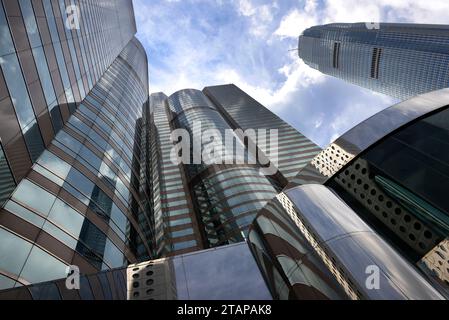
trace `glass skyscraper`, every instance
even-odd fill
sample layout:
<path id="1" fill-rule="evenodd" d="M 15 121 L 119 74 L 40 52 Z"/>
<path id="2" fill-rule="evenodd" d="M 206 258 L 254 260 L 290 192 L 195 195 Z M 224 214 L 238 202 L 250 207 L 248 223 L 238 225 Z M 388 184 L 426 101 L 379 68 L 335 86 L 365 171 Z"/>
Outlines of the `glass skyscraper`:
<path id="1" fill-rule="evenodd" d="M 150 96 L 150 107 L 153 121 L 153 185 L 154 213 L 156 228 L 155 232 L 157 240 L 159 253 L 174 255 L 211 247 L 215 247 L 244 241 L 250 225 L 258 211 L 282 189 L 321 149 L 233 84 L 224 86 L 207 87 L 202 91 L 190 89 L 178 91 L 169 97 L 162 93 L 155 93 Z M 210 129 L 217 130 L 223 139 L 228 131 L 254 129 L 268 130 L 278 129 L 278 144 L 274 146 L 274 141 L 264 141 L 254 141 L 259 149 L 255 151 L 247 146 L 248 141 L 234 133 L 232 137 L 236 145 L 232 146 L 232 150 L 227 150 L 224 141 L 216 146 L 225 155 L 219 163 L 209 164 L 204 161 L 194 163 L 194 158 L 198 156 L 198 150 L 204 150 L 210 141 L 198 141 L 196 134 L 202 134 Z M 170 136 L 177 129 L 186 129 L 192 139 L 191 162 L 178 165 L 173 163 L 170 154 L 175 145 Z M 262 164 L 256 161 L 253 165 L 248 159 L 255 159 L 262 152 L 264 157 L 280 166 L 267 176 L 261 173 Z M 237 144 L 244 152 L 244 164 L 236 161 Z M 197 150 L 192 146 L 196 143 L 200 144 Z M 196 123 L 200 123 L 202 128 L 195 128 Z M 227 156 L 227 151 L 231 151 L 231 157 Z M 276 153 L 279 159 L 273 159 Z"/>
<path id="2" fill-rule="evenodd" d="M 0 139 L 0 199 L 3 205 L 0 214 L 0 289 L 66 277 L 67 265 L 77 265 L 84 274 L 126 266 L 131 263 L 147 260 L 155 255 L 154 236 L 154 222 L 150 197 L 148 154 L 146 146 L 149 142 L 148 109 L 148 64 L 145 51 L 134 35 L 136 31 L 132 1 L 25 0 L 15 1 L 5 0 L 0 3 Z"/>
<path id="3" fill-rule="evenodd" d="M 386 23 L 374 24 L 356 23 L 352 24 L 342 23 L 336 23 L 312 27 L 304 31 L 299 38 L 299 56 L 307 64 L 325 74 L 333 76 L 354 84 L 403 100 L 428 92 L 448 87 L 449 83 L 449 25 L 433 25 Z"/>

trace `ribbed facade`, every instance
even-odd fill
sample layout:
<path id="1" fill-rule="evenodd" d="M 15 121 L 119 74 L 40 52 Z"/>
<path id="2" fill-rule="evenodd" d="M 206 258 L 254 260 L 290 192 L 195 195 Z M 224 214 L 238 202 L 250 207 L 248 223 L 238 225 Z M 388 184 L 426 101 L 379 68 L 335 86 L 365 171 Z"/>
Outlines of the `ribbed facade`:
<path id="1" fill-rule="evenodd" d="M 0 14 L 2 45 L 0 46 L 3 76 L 8 95 L 2 99 L 2 112 L 10 112 L 11 117 L 1 117 L 0 135 L 4 152 L 0 153 L 0 163 L 2 191 L 12 183 L 6 169 L 9 165 L 18 185 L 1 210 L 0 231 L 0 287 L 4 288 L 65 277 L 67 265 L 77 265 L 83 274 L 122 267 L 154 256 L 154 222 L 152 218 L 147 145 L 149 141 L 148 114 L 148 63 L 145 51 L 139 41 L 134 38 L 135 26 L 131 1 L 38 1 L 3 1 Z M 80 8 L 81 23 L 79 31 L 65 28 L 66 5 L 75 4 Z M 27 135 L 34 139 L 30 144 Z M 22 144 L 22 152 L 16 148 Z M 39 91 L 42 99 L 38 100 Z"/>
<path id="2" fill-rule="evenodd" d="M 24 178 L 33 164 L 68 120 L 78 104 L 83 100 L 133 36 L 136 31 L 131 1 L 117 0 L 112 1 L 46 0 L 27 0 L 13 1 L 6 0 L 0 2 L 0 113 L 0 135 L 4 151 L 9 160 L 11 170 L 16 182 Z M 79 29 L 66 27 L 73 17 L 66 13 L 69 5 L 79 6 Z"/>
<path id="3" fill-rule="evenodd" d="M 332 24 L 320 26 L 316 26 L 306 30 L 299 38 L 299 55 L 309 66 L 322 72 L 349 82 L 399 99 L 404 100 L 420 94 L 448 87 L 449 83 L 449 27 L 444 25 L 401 24 L 381 23 L 378 28 L 368 27 L 363 22 L 353 24 Z"/>
<path id="4" fill-rule="evenodd" d="M 206 87 L 204 92 L 217 106 L 220 110 L 230 121 L 235 129 L 240 129 L 244 130 L 253 129 L 269 130 L 274 129 L 278 130 L 278 147 L 276 148 L 271 144 L 264 144 L 258 143 L 258 146 L 261 150 L 271 161 L 275 161 L 280 172 L 286 180 L 290 180 L 321 151 L 321 148 L 315 144 L 250 96 L 234 85 L 224 85 L 220 86 Z"/>
<path id="5" fill-rule="evenodd" d="M 223 137 L 233 129 L 225 119 L 217 106 L 200 91 L 188 89 L 177 92 L 168 98 L 168 104 L 173 115 L 173 124 L 175 128 L 182 128 L 187 130 L 192 138 L 192 145 L 191 164 L 186 164 L 185 168 L 189 187 L 206 247 L 212 247 L 244 241 L 248 228 L 257 212 L 271 199 L 277 194 L 279 186 L 278 182 L 260 173 L 260 166 L 248 164 L 237 164 L 232 161 L 228 164 L 225 160 L 235 160 L 235 154 L 226 152 L 234 150 L 226 150 L 223 141 L 198 141 L 198 136 L 210 129 L 216 130 Z M 220 160 L 210 163 L 202 159 L 201 163 L 194 163 L 197 151 L 193 145 L 200 142 L 200 150 L 204 151 L 206 146 L 214 145 L 218 151 L 222 151 L 222 155 L 216 155 Z M 238 137 L 234 136 L 236 144 L 244 144 Z M 250 156 L 245 148 L 245 160 Z M 201 128 L 196 127 L 197 123 L 201 123 Z"/>
<path id="6" fill-rule="evenodd" d="M 153 199 L 155 226 L 155 231 L 158 256 L 172 255 L 176 253 L 196 250 L 202 247 L 202 243 L 195 216 L 184 170 L 182 165 L 174 164 L 171 159 L 170 155 L 174 145 L 170 137 L 173 129 L 171 125 L 171 113 L 166 103 L 167 96 L 162 93 L 156 93 L 150 95 L 150 106 L 152 113 L 152 144 L 151 148 L 152 158 Z"/>

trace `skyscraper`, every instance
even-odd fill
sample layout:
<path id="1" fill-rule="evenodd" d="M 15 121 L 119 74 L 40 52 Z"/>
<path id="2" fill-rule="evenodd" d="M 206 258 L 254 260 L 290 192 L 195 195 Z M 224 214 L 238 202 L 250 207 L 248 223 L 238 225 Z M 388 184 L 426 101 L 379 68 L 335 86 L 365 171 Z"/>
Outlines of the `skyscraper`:
<path id="1" fill-rule="evenodd" d="M 83 274 L 125 266 L 131 263 L 147 260 L 155 255 L 149 177 L 146 147 L 149 135 L 146 123 L 148 106 L 148 64 L 145 51 L 134 35 L 136 30 L 131 0 L 86 1 L 10 0 L 0 2 L 0 94 L 0 128 L 1 148 L 0 157 L 1 199 L 4 204 L 0 214 L 0 286 L 4 288 L 66 277 L 66 265 L 77 265 Z"/>
<path id="2" fill-rule="evenodd" d="M 153 197 L 159 249 L 171 255 L 212 247 L 241 242 L 245 240 L 248 228 L 256 214 L 270 200 L 288 183 L 288 179 L 295 176 L 321 149 L 233 84 L 205 88 L 203 92 L 191 89 L 181 90 L 167 98 L 163 93 L 151 94 L 150 107 L 154 124 L 152 139 L 156 139 L 153 149 Z M 270 141 L 269 137 L 262 141 L 253 141 L 258 150 L 252 150 L 248 145 L 250 137 L 239 136 L 233 132 L 232 138 L 235 143 L 229 150 L 222 144 L 216 145 L 225 157 L 217 163 L 195 162 L 194 158 L 199 157 L 210 141 L 199 141 L 197 134 L 203 134 L 211 129 L 216 130 L 223 139 L 228 131 L 264 130 L 277 129 L 277 141 Z M 190 162 L 179 165 L 173 163 L 171 152 L 176 144 L 170 136 L 177 129 L 186 129 L 191 139 Z M 238 146 L 244 151 L 244 159 L 257 158 L 263 153 L 263 158 L 279 165 L 269 176 L 261 174 L 261 169 L 265 163 L 244 161 L 239 163 L 235 157 Z M 195 143 L 200 145 L 195 150 Z M 228 150 L 232 154 L 227 157 Z"/>
<path id="3" fill-rule="evenodd" d="M 274 150 L 278 159 L 276 160 L 279 173 L 284 181 L 288 181 L 297 175 L 299 171 L 311 161 L 322 149 L 292 127 L 235 85 L 223 85 L 221 86 L 205 87 L 204 92 L 217 106 L 224 115 L 232 124 L 233 128 L 238 128 L 243 130 L 254 129 L 254 130 L 261 129 L 265 130 L 274 129 L 278 130 L 278 149 Z M 267 157 L 271 159 L 267 146 L 258 144 Z"/>
<path id="4" fill-rule="evenodd" d="M 347 24 L 342 23 L 337 23 L 312 27 L 304 31 L 299 38 L 299 57 L 303 59 L 305 63 L 325 74 L 340 78 L 348 82 L 403 100 L 407 99 L 420 94 L 448 87 L 449 83 L 449 27 L 444 25 L 403 24 L 393 23 L 368 24 L 362 23 Z"/>

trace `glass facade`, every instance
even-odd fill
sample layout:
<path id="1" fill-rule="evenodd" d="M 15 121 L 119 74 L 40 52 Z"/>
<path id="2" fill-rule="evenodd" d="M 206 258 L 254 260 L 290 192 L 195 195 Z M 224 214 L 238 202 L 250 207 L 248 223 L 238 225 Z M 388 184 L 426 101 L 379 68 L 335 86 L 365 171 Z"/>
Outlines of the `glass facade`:
<path id="1" fill-rule="evenodd" d="M 167 103 L 173 116 L 172 124 L 176 128 L 186 129 L 189 133 L 192 141 L 191 147 L 190 162 L 184 166 L 193 202 L 193 205 L 204 240 L 204 247 L 214 247 L 244 241 L 250 224 L 257 213 L 268 201 L 275 197 L 280 188 L 280 183 L 276 180 L 261 174 L 259 165 L 245 164 L 238 164 L 236 151 L 239 147 L 244 150 L 243 155 L 246 164 L 252 156 L 245 147 L 243 141 L 233 133 L 233 141 L 232 150 L 228 150 L 223 140 L 227 132 L 232 132 L 233 130 L 216 105 L 201 91 L 189 89 L 177 92 L 167 99 Z M 208 130 L 214 130 L 221 138 L 214 139 L 209 141 L 203 141 L 197 137 L 202 135 Z M 186 246 L 195 244 L 187 237 L 181 238 Z M 206 156 L 210 159 L 204 159 L 205 150 L 214 150 Z M 199 144 L 197 150 L 193 144 Z M 180 248 L 184 248 L 184 244 L 180 243 Z"/>
<path id="2" fill-rule="evenodd" d="M 119 268 L 135 262 L 148 260 L 156 255 L 150 191 L 147 145 L 149 135 L 148 120 L 148 62 L 144 48 L 133 36 L 136 31 L 131 1 L 79 1 L 21 0 L 17 1 L 2 1 L 0 8 L 1 66 L 0 80 L 2 115 L 0 122 L 0 181 L 2 202 L 0 232 L 0 275 L 2 287 L 12 287 L 64 278 L 67 265 L 77 265 L 83 274 Z M 67 5 L 79 7 L 79 29 L 67 27 Z M 31 295 L 38 296 L 44 291 L 54 293 L 52 288 L 34 288 Z M 107 299 L 111 292 L 104 292 Z"/>
<path id="3" fill-rule="evenodd" d="M 162 93 L 156 93 L 150 95 L 150 106 L 152 114 L 152 143 L 151 147 L 152 165 L 152 182 L 153 186 L 152 191 L 155 226 L 156 245 L 158 252 L 158 256 L 173 255 L 176 251 L 181 252 L 194 251 L 202 247 L 202 242 L 192 204 L 191 196 L 187 186 L 187 178 L 184 170 L 182 166 L 173 163 L 170 156 L 174 145 L 171 139 L 171 135 L 173 128 L 171 122 L 172 115 L 166 103 L 167 96 Z"/>
<path id="4" fill-rule="evenodd" d="M 20 182 L 73 113 L 133 36 L 136 31 L 131 1 L 31 0 L 9 1 L 5 0 L 0 2 L 0 103 L 1 107 L 0 132 L 4 154 L 9 160 L 11 171 L 16 181 Z M 68 23 L 74 19 L 69 13 L 68 6 L 76 6 L 79 10 L 77 29 Z"/>
<path id="5" fill-rule="evenodd" d="M 247 129 L 260 130 L 258 129 L 267 130 L 274 129 L 278 130 L 278 149 L 270 148 L 269 144 L 258 143 L 258 148 L 272 161 L 277 161 L 277 166 L 284 181 L 289 181 L 322 150 L 321 148 L 308 139 L 299 132 L 254 99 L 234 85 L 223 85 L 221 86 L 206 87 L 203 92 L 211 99 L 230 122 L 235 129 L 249 130 Z M 276 159 L 272 159 L 273 154 L 270 155 L 270 151 L 276 151 Z"/>
<path id="6" fill-rule="evenodd" d="M 208 87 L 202 91 L 191 89 L 181 90 L 168 97 L 161 92 L 150 95 L 151 124 L 151 153 L 152 200 L 154 211 L 154 218 L 156 245 L 159 256 L 172 255 L 244 241 L 247 235 L 249 227 L 258 211 L 281 190 L 297 172 L 321 150 L 306 138 L 234 85 Z M 172 152 L 180 141 L 171 135 L 178 129 L 185 129 L 188 136 L 181 139 L 190 139 L 189 149 L 177 154 L 184 159 L 180 165 L 176 164 L 171 157 Z M 263 174 L 262 170 L 263 166 L 258 157 L 261 153 L 272 162 L 276 159 L 270 159 L 269 147 L 279 155 L 279 170 L 269 176 Z M 257 144 L 256 150 L 248 145 L 248 137 L 239 136 L 234 130 L 264 130 L 265 140 L 252 141 Z M 276 147 L 271 140 L 269 129 L 278 129 L 279 143 Z M 214 132 L 214 137 L 205 137 L 209 132 Z M 188 157 L 182 153 L 189 153 Z"/>
<path id="7" fill-rule="evenodd" d="M 363 87 L 403 100 L 409 99 L 414 96 L 439 89 L 449 87 L 449 76 L 447 72 L 449 65 L 449 27 L 444 25 L 401 24 L 387 23 L 381 23 L 378 28 L 369 28 L 363 22 L 353 24 L 331 24 L 309 28 L 299 37 L 299 55 L 309 66 L 324 73 Z"/>

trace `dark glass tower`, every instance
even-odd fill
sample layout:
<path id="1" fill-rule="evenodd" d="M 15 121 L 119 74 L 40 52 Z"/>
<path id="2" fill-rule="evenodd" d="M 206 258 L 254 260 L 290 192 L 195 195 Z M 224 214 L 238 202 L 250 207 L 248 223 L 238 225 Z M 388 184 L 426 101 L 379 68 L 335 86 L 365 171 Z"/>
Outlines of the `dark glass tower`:
<path id="1" fill-rule="evenodd" d="M 414 96 L 449 86 L 449 27 L 445 25 L 434 25 L 383 23 L 376 25 L 362 23 L 348 24 L 339 23 L 312 27 L 306 30 L 299 38 L 299 55 L 309 66 L 324 73 L 363 87 L 400 99 L 405 100 Z"/>
<path id="2" fill-rule="evenodd" d="M 1 144 L 0 155 L 0 196 L 4 203 L 0 216 L 0 287 L 4 288 L 55 279 L 66 276 L 66 265 L 77 265 L 83 274 L 116 268 L 147 259 L 155 255 L 151 209 L 147 145 L 149 135 L 148 120 L 148 64 L 145 51 L 134 35 L 136 31 L 132 5 L 132 1 L 93 1 L 7 0 L 0 4 L 0 102 L 1 106 L 0 129 Z M 70 27 L 66 20 L 73 18 L 67 9 L 70 5 L 79 6 L 79 29 Z"/>
<path id="3" fill-rule="evenodd" d="M 311 161 L 322 149 L 318 146 L 254 99 L 234 85 L 224 85 L 205 88 L 204 92 L 217 106 L 227 119 L 231 122 L 233 127 L 244 130 L 251 129 L 274 129 L 278 130 L 278 148 L 276 151 L 278 159 L 270 159 L 272 158 L 266 145 L 258 144 L 258 146 L 265 155 L 271 160 L 276 160 L 279 173 L 282 177 L 284 181 L 288 181 L 297 175 L 299 171 Z"/>

